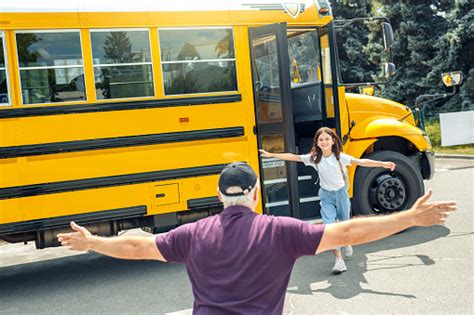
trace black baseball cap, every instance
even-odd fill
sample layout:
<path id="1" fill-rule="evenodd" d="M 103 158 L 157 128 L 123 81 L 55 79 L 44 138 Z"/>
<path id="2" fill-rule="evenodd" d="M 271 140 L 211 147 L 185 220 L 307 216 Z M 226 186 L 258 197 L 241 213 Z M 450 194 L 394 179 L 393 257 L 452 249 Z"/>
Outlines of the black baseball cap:
<path id="1" fill-rule="evenodd" d="M 249 192 L 256 186 L 258 178 L 254 170 L 247 164 L 243 162 L 239 162 L 235 163 L 232 163 L 225 166 L 220 175 L 218 184 L 219 190 L 223 195 L 230 196 L 240 196 L 245 195 Z M 232 193 L 228 193 L 227 189 L 231 187 L 240 187 L 243 191 Z"/>

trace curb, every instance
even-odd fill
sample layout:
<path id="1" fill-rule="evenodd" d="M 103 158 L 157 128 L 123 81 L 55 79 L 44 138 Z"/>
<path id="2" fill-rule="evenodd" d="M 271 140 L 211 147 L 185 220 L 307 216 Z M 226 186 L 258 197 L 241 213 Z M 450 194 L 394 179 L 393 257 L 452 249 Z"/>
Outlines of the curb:
<path id="1" fill-rule="evenodd" d="M 474 160 L 474 155 L 458 154 L 436 154 L 435 152 L 435 158 L 444 159 L 463 159 Z"/>

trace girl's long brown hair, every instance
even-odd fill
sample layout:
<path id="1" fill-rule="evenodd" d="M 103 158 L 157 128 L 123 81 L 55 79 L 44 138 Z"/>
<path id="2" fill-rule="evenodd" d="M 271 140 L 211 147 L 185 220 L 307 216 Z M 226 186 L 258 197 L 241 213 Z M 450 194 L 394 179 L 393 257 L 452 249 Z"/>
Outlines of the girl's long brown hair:
<path id="1" fill-rule="evenodd" d="M 328 133 L 326 134 L 330 135 L 334 142 L 331 149 L 335 156 L 337 160 L 339 160 L 341 151 L 342 149 L 342 144 L 339 138 L 333 130 L 327 127 L 322 127 L 315 132 L 313 146 L 310 153 L 311 155 L 311 161 L 316 164 L 317 164 L 321 161 L 322 155 L 322 150 L 317 146 L 319 136 L 323 133 Z"/>

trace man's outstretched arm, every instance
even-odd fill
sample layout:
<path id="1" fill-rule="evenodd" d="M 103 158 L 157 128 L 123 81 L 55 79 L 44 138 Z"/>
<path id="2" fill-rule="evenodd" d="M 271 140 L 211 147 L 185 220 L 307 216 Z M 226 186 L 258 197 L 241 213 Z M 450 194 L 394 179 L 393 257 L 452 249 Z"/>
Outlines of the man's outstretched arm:
<path id="1" fill-rule="evenodd" d="M 87 229 L 71 221 L 71 228 L 76 232 L 58 234 L 58 239 L 61 245 L 65 246 L 72 250 L 79 251 L 89 251 L 89 250 L 109 256 L 124 259 L 148 259 L 166 261 L 156 245 L 154 236 L 146 237 L 131 236 L 111 237 L 103 237 L 92 235 Z"/>
<path id="2" fill-rule="evenodd" d="M 316 251 L 316 254 L 342 246 L 362 244 L 381 239 L 398 232 L 414 226 L 429 226 L 439 224 L 443 224 L 451 212 L 457 209 L 456 202 L 452 201 L 428 202 L 433 192 L 430 189 L 426 194 L 418 199 L 411 209 L 395 214 L 384 216 L 362 218 L 358 218 L 338 223 L 326 225 L 321 241 Z"/>

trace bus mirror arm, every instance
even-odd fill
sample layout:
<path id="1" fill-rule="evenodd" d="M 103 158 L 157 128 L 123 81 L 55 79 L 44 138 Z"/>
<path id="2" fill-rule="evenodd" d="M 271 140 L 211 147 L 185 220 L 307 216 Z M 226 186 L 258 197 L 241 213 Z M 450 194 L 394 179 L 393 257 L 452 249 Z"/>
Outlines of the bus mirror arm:
<path id="1" fill-rule="evenodd" d="M 351 130 L 352 130 L 355 125 L 356 127 L 356 123 L 355 121 L 351 121 L 351 124 L 347 133 L 347 134 L 344 135 L 342 143 L 344 146 L 345 144 L 348 140 L 350 136 Z"/>
<path id="2" fill-rule="evenodd" d="M 419 128 L 424 130 L 424 117 L 423 112 L 426 106 L 444 99 L 454 96 L 457 92 L 457 86 L 455 85 L 451 93 L 435 94 L 426 94 L 418 96 L 415 101 L 415 106 L 414 110 L 416 114 L 415 119 L 416 124 Z M 401 119 L 401 120 L 405 119 L 408 115 Z"/>
<path id="3" fill-rule="evenodd" d="M 442 81 L 446 87 L 453 87 L 453 91 L 451 93 L 437 94 L 426 94 L 418 96 L 415 101 L 415 108 L 413 109 L 415 118 L 415 123 L 419 128 L 424 129 L 424 124 L 423 111 L 427 104 L 428 105 L 440 101 L 440 100 L 454 96 L 458 91 L 458 86 L 460 86 L 463 80 L 462 71 L 450 71 L 441 74 Z M 402 121 L 412 114 L 410 113 L 399 120 Z"/>

